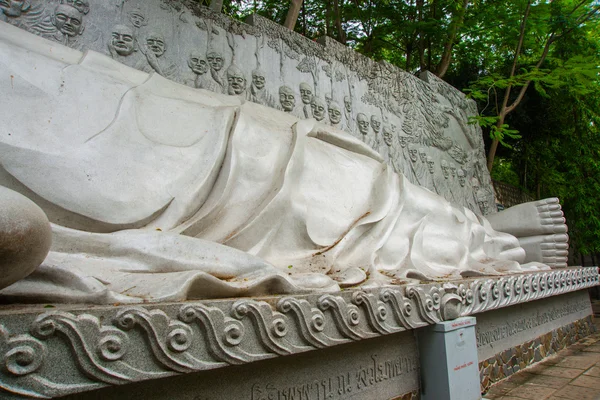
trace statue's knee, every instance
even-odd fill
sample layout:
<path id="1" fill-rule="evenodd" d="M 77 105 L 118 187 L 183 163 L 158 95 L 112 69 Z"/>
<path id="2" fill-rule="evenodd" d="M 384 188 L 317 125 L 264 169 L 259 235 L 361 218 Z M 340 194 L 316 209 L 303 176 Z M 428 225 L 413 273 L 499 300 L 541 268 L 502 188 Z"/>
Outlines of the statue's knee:
<path id="1" fill-rule="evenodd" d="M 51 228 L 46 215 L 36 204 L 24 196 L 0 185 L 0 289 L 10 285 L 15 282 L 26 277 L 31 273 L 43 262 L 49 251 L 51 243 Z"/>

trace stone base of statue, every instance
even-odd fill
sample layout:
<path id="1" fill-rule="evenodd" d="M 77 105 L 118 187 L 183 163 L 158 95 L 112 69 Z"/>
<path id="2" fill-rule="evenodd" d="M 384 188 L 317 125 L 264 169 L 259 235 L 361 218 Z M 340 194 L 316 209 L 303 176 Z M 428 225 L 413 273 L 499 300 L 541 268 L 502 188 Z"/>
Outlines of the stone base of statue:
<path id="1" fill-rule="evenodd" d="M 0 355 L 3 367 L 0 371 L 1 398 L 24 398 L 173 399 L 365 399 L 418 398 L 419 383 L 429 372 L 421 369 L 415 335 L 420 328 L 462 316 L 475 315 L 479 365 L 483 387 L 549 355 L 589 332 L 592 313 L 587 289 L 598 284 L 598 268 L 571 268 L 544 272 L 438 283 L 349 290 L 331 294 L 322 294 L 217 300 L 165 304 L 96 306 L 57 305 L 13 306 L 0 311 Z"/>

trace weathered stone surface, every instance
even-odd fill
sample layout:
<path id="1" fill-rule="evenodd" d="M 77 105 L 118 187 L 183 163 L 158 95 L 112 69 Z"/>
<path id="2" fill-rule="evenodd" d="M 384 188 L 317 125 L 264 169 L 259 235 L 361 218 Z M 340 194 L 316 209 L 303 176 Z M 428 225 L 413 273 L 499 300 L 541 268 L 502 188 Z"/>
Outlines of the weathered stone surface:
<path id="1" fill-rule="evenodd" d="M 552 296 L 597 284 L 597 269 L 591 269 L 584 279 L 583 269 L 578 269 L 574 275 L 582 279 L 564 279 L 564 286 L 547 286 L 542 290 L 524 296 L 501 290 L 498 298 L 481 296 L 495 284 L 515 284 L 515 279 L 547 279 L 552 274 L 566 274 L 569 270 L 505 278 L 468 280 L 454 283 L 389 287 L 366 291 L 350 290 L 335 294 L 211 301 L 137 306 L 75 306 L 59 305 L 49 308 L 38 306 L 5 308 L 0 311 L 0 356 L 5 360 L 6 370 L 0 370 L 1 387 L 12 392 L 44 396 L 59 396 L 109 387 L 193 373 L 276 358 L 286 358 L 294 354 L 326 349 L 340 345 L 398 333 L 442 321 L 445 308 L 460 303 L 460 315 L 475 315 L 485 317 L 486 311 L 500 309 L 509 314 L 514 306 L 520 303 Z M 512 374 L 513 368 L 500 362 L 493 367 L 501 366 L 504 370 L 503 377 Z M 570 334 L 564 338 L 577 337 Z"/>
<path id="2" fill-rule="evenodd" d="M 387 63 L 378 63 L 359 54 L 327 37 L 315 42 L 257 15 L 242 23 L 213 12 L 192 1 L 166 0 L 144 0 L 80 2 L 83 6 L 67 1 L 59 5 L 54 0 L 29 0 L 19 12 L 3 12 L 5 7 L 0 7 L 0 20 L 77 50 L 91 50 L 108 55 L 124 64 L 146 72 L 153 72 L 188 86 L 233 96 L 281 110 L 301 118 L 313 117 L 338 129 L 346 131 L 369 145 L 398 172 L 403 172 L 411 182 L 426 187 L 452 201 L 483 214 L 495 212 L 491 181 L 485 165 L 484 147 L 480 128 L 467 122 L 476 112 L 475 103 L 430 73 L 424 73 L 420 79 Z"/>
<path id="3" fill-rule="evenodd" d="M 47 255 L 52 241 L 49 221 L 43 211 L 33 202 L 26 197 L 0 186 L 0 290 L 27 276 L 41 264 Z"/>
<path id="4" fill-rule="evenodd" d="M 490 357 L 494 354 L 502 353 L 503 361 L 508 362 L 507 358 L 514 356 L 519 360 L 530 359 L 529 348 L 523 350 L 521 344 L 532 340 L 542 335 L 559 334 L 558 340 L 552 345 L 555 351 L 563 345 L 565 335 L 562 327 L 591 315 L 591 305 L 587 291 L 579 291 L 539 302 L 530 302 L 511 308 L 510 314 L 500 311 L 490 312 L 478 316 L 477 334 L 479 358 L 482 360 Z"/>

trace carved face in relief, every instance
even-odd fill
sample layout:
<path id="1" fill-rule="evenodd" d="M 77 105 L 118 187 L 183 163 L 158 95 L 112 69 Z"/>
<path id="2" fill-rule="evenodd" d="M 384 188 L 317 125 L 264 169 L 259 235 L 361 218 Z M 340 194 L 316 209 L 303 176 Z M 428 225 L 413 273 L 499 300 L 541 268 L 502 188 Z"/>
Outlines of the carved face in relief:
<path id="1" fill-rule="evenodd" d="M 344 106 L 347 113 L 351 113 L 352 109 L 352 100 L 350 96 L 345 96 L 344 99 Z"/>
<path id="2" fill-rule="evenodd" d="M 309 84 L 305 83 L 301 83 L 299 87 L 300 91 L 300 95 L 303 103 L 307 105 L 311 103 L 312 95 L 313 97 L 313 92 Z"/>
<path id="3" fill-rule="evenodd" d="M 427 155 L 425 150 L 424 148 L 420 148 L 419 151 L 419 155 L 422 163 L 426 163 L 427 159 Z"/>
<path id="4" fill-rule="evenodd" d="M 342 116 L 341 109 L 340 105 L 337 102 L 333 101 L 329 104 L 328 111 L 329 117 L 331 124 L 335 125 L 340 123 Z"/>
<path id="5" fill-rule="evenodd" d="M 357 116 L 357 123 L 359 130 L 360 133 L 364 135 L 368 135 L 370 125 L 368 117 L 363 113 L 359 113 Z"/>
<path id="6" fill-rule="evenodd" d="M 383 138 L 384 142 L 387 146 L 391 146 L 392 145 L 393 135 L 393 130 L 392 128 L 388 126 L 384 126 L 383 131 Z"/>
<path id="7" fill-rule="evenodd" d="M 228 92 L 231 95 L 239 95 L 243 93 L 246 89 L 246 79 L 244 76 L 242 71 L 236 65 L 231 65 L 227 70 L 227 79 L 229 87 Z"/>
<path id="8" fill-rule="evenodd" d="M 158 58 L 164 54 L 166 50 L 166 44 L 164 38 L 161 34 L 155 33 L 150 33 L 146 40 L 146 44 L 150 51 Z"/>
<path id="9" fill-rule="evenodd" d="M 67 36 L 72 37 L 79 35 L 84 31 L 83 22 L 83 15 L 76 9 L 72 6 L 61 4 L 56 7 L 52 22 L 59 32 Z"/>
<path id="10" fill-rule="evenodd" d="M 112 30 L 110 46 L 115 50 L 115 52 L 121 56 L 126 56 L 131 55 L 135 51 L 134 44 L 134 34 L 132 29 L 126 26 L 122 25 L 115 25 Z"/>
<path id="11" fill-rule="evenodd" d="M 408 144 L 408 137 L 403 135 L 399 135 L 399 142 L 402 148 L 406 148 Z"/>
<path id="12" fill-rule="evenodd" d="M 279 98 L 282 109 L 287 112 L 290 112 L 294 110 L 296 101 L 294 91 L 288 86 L 281 86 L 279 89 Z"/>
<path id="13" fill-rule="evenodd" d="M 457 174 L 459 183 L 461 187 L 464 187 L 466 182 L 465 177 L 465 173 L 463 169 L 458 169 Z"/>
<path id="14" fill-rule="evenodd" d="M 89 1 L 85 0 L 61 0 L 61 3 L 70 5 L 71 6 L 75 8 L 80 12 L 85 15 L 89 14 L 90 8 Z"/>
<path id="15" fill-rule="evenodd" d="M 30 3 L 23 0 L 0 0 L 0 10 L 5 16 L 15 18 L 20 17 L 22 13 L 26 12 L 30 9 L 31 5 Z"/>
<path id="16" fill-rule="evenodd" d="M 321 121 L 324 119 L 326 110 L 326 105 L 323 100 L 322 100 L 316 96 L 313 96 L 310 103 L 313 116 L 317 121 Z"/>
<path id="17" fill-rule="evenodd" d="M 409 145 L 409 152 L 410 160 L 414 163 L 415 163 L 419 160 L 418 149 L 412 145 Z"/>
<path id="18" fill-rule="evenodd" d="M 129 19 L 133 26 L 137 28 L 140 28 L 147 25 L 147 22 L 144 15 L 138 10 L 134 10 L 129 13 Z"/>
<path id="19" fill-rule="evenodd" d="M 371 124 L 372 128 L 375 133 L 379 133 L 381 128 L 381 119 L 379 116 L 373 115 L 371 117 Z"/>
<path id="20" fill-rule="evenodd" d="M 223 57 L 220 53 L 213 51 L 207 53 L 207 60 L 211 68 L 212 69 L 216 71 L 220 71 L 222 68 L 224 64 L 224 59 Z"/>
<path id="21" fill-rule="evenodd" d="M 448 179 L 449 175 L 450 175 L 449 166 L 446 160 L 442 160 L 441 163 L 441 168 L 445 179 Z"/>
<path id="22" fill-rule="evenodd" d="M 209 66 L 207 60 L 202 56 L 200 52 L 194 51 L 190 53 L 188 60 L 188 65 L 191 70 L 197 75 L 201 75 L 205 74 L 208 70 Z"/>
<path id="23" fill-rule="evenodd" d="M 428 169 L 430 174 L 434 174 L 435 170 L 435 163 L 432 157 L 431 156 L 427 156 L 427 163 Z"/>
<path id="24" fill-rule="evenodd" d="M 475 177 L 474 176 L 471 180 L 471 184 L 474 192 L 475 192 L 476 194 L 480 187 L 480 183 L 478 179 Z"/>
<path id="25" fill-rule="evenodd" d="M 456 176 L 457 169 L 455 164 L 453 163 L 451 163 L 449 167 L 450 169 L 450 173 L 453 178 Z"/>
<path id="26" fill-rule="evenodd" d="M 477 202 L 478 205 L 480 209 L 483 214 L 487 214 L 489 210 L 489 207 L 487 199 L 487 195 L 484 190 L 481 189 L 476 192 Z"/>
<path id="27" fill-rule="evenodd" d="M 259 90 L 262 90 L 265 86 L 266 81 L 265 77 L 265 73 L 262 71 L 257 69 L 257 70 L 252 71 L 252 83 L 254 87 Z"/>

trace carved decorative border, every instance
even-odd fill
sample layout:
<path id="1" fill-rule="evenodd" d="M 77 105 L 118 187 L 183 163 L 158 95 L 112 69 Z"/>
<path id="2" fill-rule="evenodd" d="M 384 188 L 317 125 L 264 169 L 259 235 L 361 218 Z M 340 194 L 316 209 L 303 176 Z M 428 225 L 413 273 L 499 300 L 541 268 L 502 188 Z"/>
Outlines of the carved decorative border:
<path id="1" fill-rule="evenodd" d="M 443 321 L 596 286 L 599 282 L 598 267 L 571 269 L 442 283 L 385 287 L 376 289 L 343 291 L 338 293 L 300 296 L 282 296 L 257 299 L 217 300 L 172 304 L 158 304 L 139 306 L 95 307 L 40 312 L 6 312 L 0 316 L 0 387 L 10 392 L 37 398 L 50 398 L 104 387 L 211 369 L 308 351 L 412 329 Z M 65 370 L 57 376 L 56 365 Z"/>

